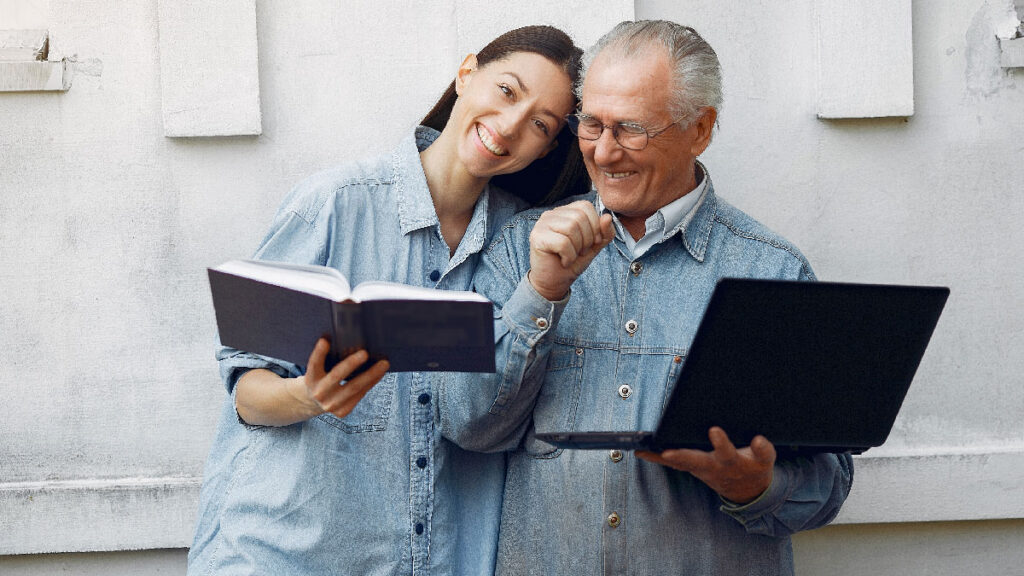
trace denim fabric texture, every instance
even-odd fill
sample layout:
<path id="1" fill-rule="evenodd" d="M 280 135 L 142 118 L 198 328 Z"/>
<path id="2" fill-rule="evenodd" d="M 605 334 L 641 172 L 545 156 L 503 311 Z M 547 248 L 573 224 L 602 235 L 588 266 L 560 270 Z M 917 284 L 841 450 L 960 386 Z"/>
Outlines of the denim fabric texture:
<path id="1" fill-rule="evenodd" d="M 233 391 L 238 377 L 250 368 L 266 368 L 288 378 L 301 374 L 296 366 L 222 347 L 217 354 L 228 393 L 206 468 L 196 533 L 189 557 L 188 575 L 272 574 L 277 575 L 407 575 L 446 574 L 485 575 L 493 572 L 506 456 L 466 452 L 439 435 L 435 373 L 390 373 L 343 419 L 328 414 L 283 428 L 245 425 L 235 413 Z M 465 236 L 452 258 L 444 241 L 418 156 L 439 134 L 420 126 L 393 153 L 319 173 L 299 184 L 284 201 L 255 257 L 259 259 L 328 265 L 341 271 L 353 286 L 366 280 L 383 280 L 444 289 L 468 289 L 482 249 L 524 203 L 498 190 L 487 187 L 480 197 Z"/>
<path id="2" fill-rule="evenodd" d="M 654 430 L 716 281 L 724 276 L 815 280 L 811 266 L 793 245 L 716 196 L 710 180 L 700 199 L 671 236 L 634 261 L 619 237 L 603 250 L 574 284 L 565 301 L 550 303 L 538 295 L 524 277 L 529 268 L 529 234 L 541 212 L 532 209 L 517 216 L 486 251 L 474 282 L 477 291 L 505 306 L 496 310 L 498 373 L 486 379 L 449 375 L 442 390 L 442 423 L 452 438 L 470 450 L 510 450 L 499 542 L 498 575 L 747 575 L 793 574 L 791 533 L 826 525 L 838 512 L 852 485 L 852 459 L 846 454 L 777 461 L 771 487 L 756 501 L 742 506 L 727 502 L 692 475 L 637 459 L 632 452 L 560 450 L 535 438 L 535 431 Z M 619 393 L 623 384 L 631 387 L 628 395 Z"/>

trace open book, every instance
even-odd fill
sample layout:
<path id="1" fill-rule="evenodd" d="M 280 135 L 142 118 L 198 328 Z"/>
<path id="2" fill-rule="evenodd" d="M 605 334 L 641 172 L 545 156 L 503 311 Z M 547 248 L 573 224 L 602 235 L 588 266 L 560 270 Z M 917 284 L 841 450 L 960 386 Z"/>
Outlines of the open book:
<path id="1" fill-rule="evenodd" d="M 348 355 L 361 348 L 366 349 L 372 362 L 384 358 L 390 361 L 390 371 L 440 371 L 495 372 L 492 303 L 474 292 L 447 291 L 386 282 L 364 282 L 352 289 L 342 273 L 329 267 L 248 260 L 233 260 L 208 270 L 213 300 L 221 343 L 226 346 L 304 366 L 317 339 L 323 336 L 331 341 L 331 350 L 326 363 L 328 369 Z"/>

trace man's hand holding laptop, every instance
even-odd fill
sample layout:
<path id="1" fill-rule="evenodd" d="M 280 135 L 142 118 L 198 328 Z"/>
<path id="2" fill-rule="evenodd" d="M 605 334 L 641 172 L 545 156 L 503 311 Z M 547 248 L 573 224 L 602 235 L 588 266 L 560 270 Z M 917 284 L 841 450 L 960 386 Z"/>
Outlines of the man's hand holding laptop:
<path id="1" fill-rule="evenodd" d="M 709 452 L 691 449 L 674 449 L 661 452 L 637 451 L 636 456 L 649 462 L 659 464 L 689 473 L 703 482 L 723 498 L 737 504 L 746 504 L 758 498 L 771 484 L 776 454 L 774 446 L 764 436 L 756 436 L 748 447 L 736 449 L 724 430 L 713 426 L 709 431 L 709 438 L 714 450 Z"/>

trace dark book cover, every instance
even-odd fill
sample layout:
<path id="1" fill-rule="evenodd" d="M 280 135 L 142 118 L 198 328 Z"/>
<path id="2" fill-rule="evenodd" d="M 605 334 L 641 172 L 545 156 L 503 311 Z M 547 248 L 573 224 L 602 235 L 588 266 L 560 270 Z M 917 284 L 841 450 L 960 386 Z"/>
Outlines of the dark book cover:
<path id="1" fill-rule="evenodd" d="M 490 302 L 404 299 L 336 302 L 324 297 L 209 268 L 209 280 L 221 343 L 225 346 L 305 366 L 317 338 L 326 337 L 333 345 L 327 361 L 327 369 L 358 348 L 365 348 L 373 361 L 386 358 L 393 372 L 430 371 L 495 372 L 492 306 Z"/>

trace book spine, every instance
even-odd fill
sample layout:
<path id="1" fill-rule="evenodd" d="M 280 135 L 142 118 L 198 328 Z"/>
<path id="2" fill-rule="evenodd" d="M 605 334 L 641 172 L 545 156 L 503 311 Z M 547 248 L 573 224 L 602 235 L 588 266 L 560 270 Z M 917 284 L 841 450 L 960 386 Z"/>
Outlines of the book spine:
<path id="1" fill-rule="evenodd" d="M 333 327 L 332 348 L 326 369 L 328 370 L 343 359 L 360 349 L 366 349 L 366 344 L 362 327 L 362 310 L 360 304 L 348 301 L 333 304 Z"/>

